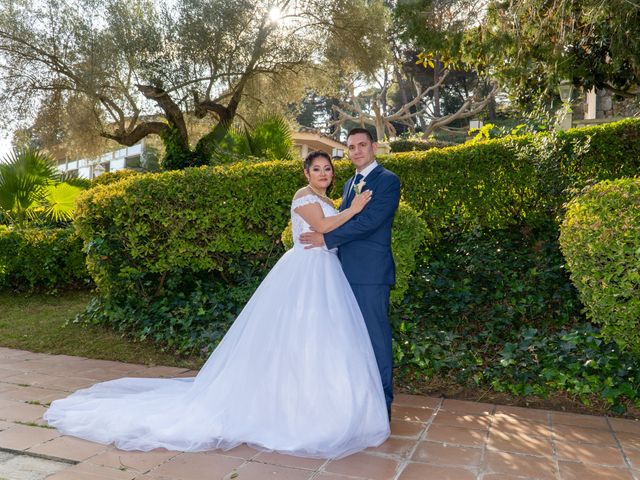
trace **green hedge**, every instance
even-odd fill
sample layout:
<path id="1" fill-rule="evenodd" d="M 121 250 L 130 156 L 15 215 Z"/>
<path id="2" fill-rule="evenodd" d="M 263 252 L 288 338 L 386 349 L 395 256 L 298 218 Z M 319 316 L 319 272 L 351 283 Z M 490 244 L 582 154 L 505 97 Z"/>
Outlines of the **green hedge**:
<path id="1" fill-rule="evenodd" d="M 389 144 L 392 153 L 430 150 L 436 148 L 444 148 L 456 145 L 456 143 L 448 142 L 440 140 L 411 140 L 401 139 L 393 141 Z"/>
<path id="2" fill-rule="evenodd" d="M 210 350 L 260 280 L 284 250 L 279 237 L 289 221 L 289 208 L 292 196 L 305 182 L 300 161 L 274 162 L 256 164 L 240 163 L 228 166 L 196 168 L 158 174 L 132 175 L 107 185 L 99 185 L 84 193 L 80 200 L 76 223 L 88 253 L 88 266 L 98 287 L 99 297 L 84 318 L 107 324 L 142 337 L 151 337 L 180 351 Z M 380 162 L 401 177 L 403 200 L 426 222 L 431 247 L 446 239 L 449 234 L 466 234 L 480 230 L 521 232 L 534 231 L 551 223 L 549 236 L 557 238 L 556 218 L 573 190 L 593 180 L 638 171 L 640 120 L 627 121 L 560 134 L 506 138 L 444 149 L 381 156 Z M 405 317 L 406 335 L 402 338 L 418 350 L 426 348 L 426 340 L 415 334 L 420 324 Z M 337 185 L 343 184 L 354 170 L 347 160 L 336 162 Z M 504 331 L 517 330 L 518 314 L 501 327 Z M 490 305 L 477 306 L 480 324 Z M 520 308 L 531 311 L 524 303 L 539 301 L 523 298 Z M 534 267 L 526 275 L 536 276 Z M 549 275 L 548 283 L 559 277 Z"/>
<path id="3" fill-rule="evenodd" d="M 560 242 L 574 283 L 577 287 L 590 319 L 603 326 L 603 332 L 608 339 L 616 341 L 621 348 L 640 354 L 640 177 L 601 182 L 588 188 L 569 202 L 567 212 L 561 230 Z"/>
<path id="4" fill-rule="evenodd" d="M 85 264 L 85 256 L 82 250 L 82 241 L 75 232 L 73 228 L 55 229 L 39 229 L 33 228 L 18 230 L 7 229 L 0 231 L 0 290 L 42 291 L 53 292 L 62 289 L 88 287 L 91 283 Z"/>
<path id="5" fill-rule="evenodd" d="M 503 138 L 472 145 L 465 145 L 439 150 L 395 154 L 382 158 L 383 163 L 401 178 L 403 198 L 418 212 L 436 234 L 448 228 L 472 229 L 479 225 L 491 228 L 501 228 L 511 225 L 543 221 L 562 212 L 562 205 L 570 198 L 572 191 L 595 180 L 616 178 L 623 175 L 631 176 L 640 171 L 640 119 L 630 119 L 615 123 L 553 134 L 542 134 Z"/>

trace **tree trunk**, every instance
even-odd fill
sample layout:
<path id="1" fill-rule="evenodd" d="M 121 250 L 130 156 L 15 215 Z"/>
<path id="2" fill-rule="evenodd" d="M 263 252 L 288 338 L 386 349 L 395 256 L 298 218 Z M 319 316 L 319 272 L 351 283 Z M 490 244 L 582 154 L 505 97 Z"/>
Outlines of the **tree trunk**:
<path id="1" fill-rule="evenodd" d="M 440 93 L 439 86 L 433 89 L 434 117 L 441 117 L 440 100 Z M 434 84 L 437 84 L 441 74 L 442 70 L 442 64 L 436 57 L 434 60 Z"/>

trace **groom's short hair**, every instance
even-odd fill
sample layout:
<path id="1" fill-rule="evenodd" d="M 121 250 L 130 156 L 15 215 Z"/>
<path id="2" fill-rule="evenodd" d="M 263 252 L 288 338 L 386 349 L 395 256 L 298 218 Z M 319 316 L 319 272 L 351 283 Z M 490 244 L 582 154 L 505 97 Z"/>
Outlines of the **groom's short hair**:
<path id="1" fill-rule="evenodd" d="M 359 127 L 357 127 L 352 129 L 348 132 L 347 139 L 351 136 L 357 134 L 364 134 L 368 137 L 371 142 L 371 143 L 375 143 L 376 141 L 371 133 L 368 129 Z"/>

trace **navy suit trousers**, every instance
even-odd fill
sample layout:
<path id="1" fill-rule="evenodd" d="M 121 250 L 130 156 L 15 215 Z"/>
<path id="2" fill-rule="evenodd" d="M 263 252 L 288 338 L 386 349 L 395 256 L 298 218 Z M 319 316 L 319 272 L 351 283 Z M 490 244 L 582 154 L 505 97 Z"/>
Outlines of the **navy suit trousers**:
<path id="1" fill-rule="evenodd" d="M 392 335 L 388 317 L 390 285 L 371 285 L 351 284 L 352 289 L 362 313 L 369 333 L 382 381 L 387 407 L 390 408 L 393 398 L 393 366 Z"/>

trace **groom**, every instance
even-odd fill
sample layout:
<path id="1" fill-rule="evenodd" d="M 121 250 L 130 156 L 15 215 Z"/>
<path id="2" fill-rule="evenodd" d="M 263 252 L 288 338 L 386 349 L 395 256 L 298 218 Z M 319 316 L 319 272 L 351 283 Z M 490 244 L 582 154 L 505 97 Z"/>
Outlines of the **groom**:
<path id="1" fill-rule="evenodd" d="M 397 176 L 376 163 L 375 155 L 377 146 L 368 130 L 361 128 L 353 128 L 346 137 L 350 160 L 356 168 L 356 175 L 347 181 L 343 189 L 341 211 L 349 207 L 355 195 L 364 190 L 372 190 L 372 198 L 365 209 L 339 228 L 324 234 L 313 232 L 302 234 L 300 240 L 310 248 L 325 245 L 330 249 L 338 247 L 338 253 L 345 275 L 349 282 L 363 315 L 370 337 L 380 372 L 389 416 L 393 397 L 392 366 L 392 340 L 388 314 L 390 288 L 395 282 L 395 266 L 391 249 L 391 231 L 393 218 L 400 200 L 400 182 Z"/>

